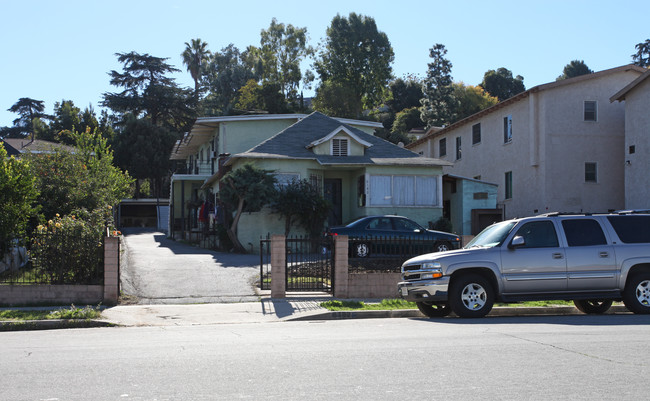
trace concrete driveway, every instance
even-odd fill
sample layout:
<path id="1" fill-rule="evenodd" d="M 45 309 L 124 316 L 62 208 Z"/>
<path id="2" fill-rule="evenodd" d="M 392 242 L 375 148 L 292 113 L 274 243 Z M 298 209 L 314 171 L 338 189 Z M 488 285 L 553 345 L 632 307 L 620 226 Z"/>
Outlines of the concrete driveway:
<path id="1" fill-rule="evenodd" d="M 259 255 L 245 255 L 214 252 L 167 239 L 165 233 L 125 228 L 122 246 L 121 289 L 123 295 L 135 297 L 138 304 L 180 304 L 242 302 L 255 301 L 259 299 L 255 283 L 259 277 Z"/>

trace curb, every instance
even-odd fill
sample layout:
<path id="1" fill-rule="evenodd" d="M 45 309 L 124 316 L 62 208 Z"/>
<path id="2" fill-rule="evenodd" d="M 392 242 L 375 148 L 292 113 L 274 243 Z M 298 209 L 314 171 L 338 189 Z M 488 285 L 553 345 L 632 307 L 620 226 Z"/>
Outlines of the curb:
<path id="1" fill-rule="evenodd" d="M 50 320 L 11 321 L 0 321 L 0 332 L 13 331 L 49 330 L 56 329 L 84 328 L 107 327 L 112 327 L 117 326 L 116 324 L 94 319 L 88 320 L 66 319 L 52 319 Z"/>
<path id="2" fill-rule="evenodd" d="M 404 309 L 402 310 L 353 311 L 329 311 L 308 316 L 302 316 L 286 319 L 286 321 L 332 320 L 353 319 L 402 318 L 428 318 L 417 309 Z M 493 317 L 527 316 L 553 316 L 586 315 L 573 306 L 559 306 L 557 307 L 495 307 L 487 316 L 488 318 Z M 606 314 L 630 314 L 631 312 L 624 306 L 612 306 Z M 452 313 L 451 317 L 456 317 Z"/>

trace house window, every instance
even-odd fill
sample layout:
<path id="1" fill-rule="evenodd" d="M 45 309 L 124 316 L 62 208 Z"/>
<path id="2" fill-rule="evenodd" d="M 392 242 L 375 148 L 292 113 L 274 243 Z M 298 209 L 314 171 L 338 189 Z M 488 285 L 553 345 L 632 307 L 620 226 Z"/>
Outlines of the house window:
<path id="1" fill-rule="evenodd" d="M 597 163 L 593 162 L 586 162 L 585 165 L 585 182 L 597 182 Z"/>
<path id="2" fill-rule="evenodd" d="M 276 179 L 276 186 L 281 187 L 285 186 L 294 181 L 300 180 L 300 174 L 296 173 L 278 173 L 274 175 Z"/>
<path id="3" fill-rule="evenodd" d="M 446 138 L 441 138 L 439 141 L 439 157 L 443 157 L 446 156 Z"/>
<path id="4" fill-rule="evenodd" d="M 635 145 L 631 145 L 630 147 L 629 145 L 629 154 L 634 154 L 635 152 Z"/>
<path id="5" fill-rule="evenodd" d="M 513 188 L 512 179 L 512 172 L 510 171 L 505 173 L 505 199 L 512 199 L 512 192 Z"/>
<path id="6" fill-rule="evenodd" d="M 368 203 L 369 206 L 434 206 L 438 205 L 438 177 L 434 176 L 400 176 L 378 175 L 370 175 L 370 191 Z"/>
<path id="7" fill-rule="evenodd" d="M 456 137 L 456 160 L 460 160 L 461 158 L 462 153 L 461 148 L 461 137 Z"/>
<path id="8" fill-rule="evenodd" d="M 475 145 L 480 143 L 481 141 L 481 124 L 479 123 L 472 126 L 472 144 Z"/>
<path id="9" fill-rule="evenodd" d="M 331 140 L 332 148 L 332 156 L 348 156 L 348 139 L 338 139 L 336 138 Z"/>
<path id="10" fill-rule="evenodd" d="M 512 140 L 512 115 L 507 115 L 509 116 L 504 117 L 503 124 L 504 139 L 504 143 L 510 143 Z"/>
<path id="11" fill-rule="evenodd" d="M 310 184 L 320 193 L 322 193 L 323 183 L 323 178 L 321 175 L 315 174 L 310 174 Z"/>
<path id="12" fill-rule="evenodd" d="M 597 102 L 595 101 L 584 101 L 584 121 L 597 121 Z"/>

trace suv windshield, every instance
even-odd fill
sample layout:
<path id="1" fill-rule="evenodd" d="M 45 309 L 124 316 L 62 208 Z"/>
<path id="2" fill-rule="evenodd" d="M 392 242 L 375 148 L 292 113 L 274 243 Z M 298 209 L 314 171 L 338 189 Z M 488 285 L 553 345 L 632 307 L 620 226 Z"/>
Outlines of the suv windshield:
<path id="1" fill-rule="evenodd" d="M 517 221 L 509 221 L 495 224 L 488 227 L 480 233 L 471 241 L 465 246 L 465 249 L 476 247 L 493 247 L 501 245 L 508 235 L 512 228 L 516 225 Z"/>

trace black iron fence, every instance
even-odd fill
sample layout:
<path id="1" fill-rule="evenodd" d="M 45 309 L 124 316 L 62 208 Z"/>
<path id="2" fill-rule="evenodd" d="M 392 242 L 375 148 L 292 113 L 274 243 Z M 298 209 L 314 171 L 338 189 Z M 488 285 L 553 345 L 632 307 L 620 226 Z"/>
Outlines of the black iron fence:
<path id="1" fill-rule="evenodd" d="M 429 240 L 406 238 L 396 237 L 349 237 L 349 244 L 348 248 L 349 252 L 348 258 L 349 272 L 366 272 L 370 271 L 393 272 L 399 272 L 402 264 L 407 260 L 418 255 L 435 252 L 436 248 L 434 242 Z"/>
<path id="2" fill-rule="evenodd" d="M 0 284 L 18 285 L 23 284 L 103 284 L 104 274 L 104 244 L 103 239 L 95 239 L 70 235 L 61 233 L 48 233 L 46 234 L 36 234 L 31 243 L 28 251 L 29 261 L 22 267 L 14 270 L 10 269 L 0 273 Z"/>
<path id="3" fill-rule="evenodd" d="M 285 256 L 286 265 L 285 269 L 286 291 L 318 291 L 331 292 L 334 278 L 333 269 L 333 248 L 331 238 L 290 237 L 286 239 Z M 271 287 L 271 241 L 268 237 L 260 240 L 260 289 L 268 291 Z"/>

